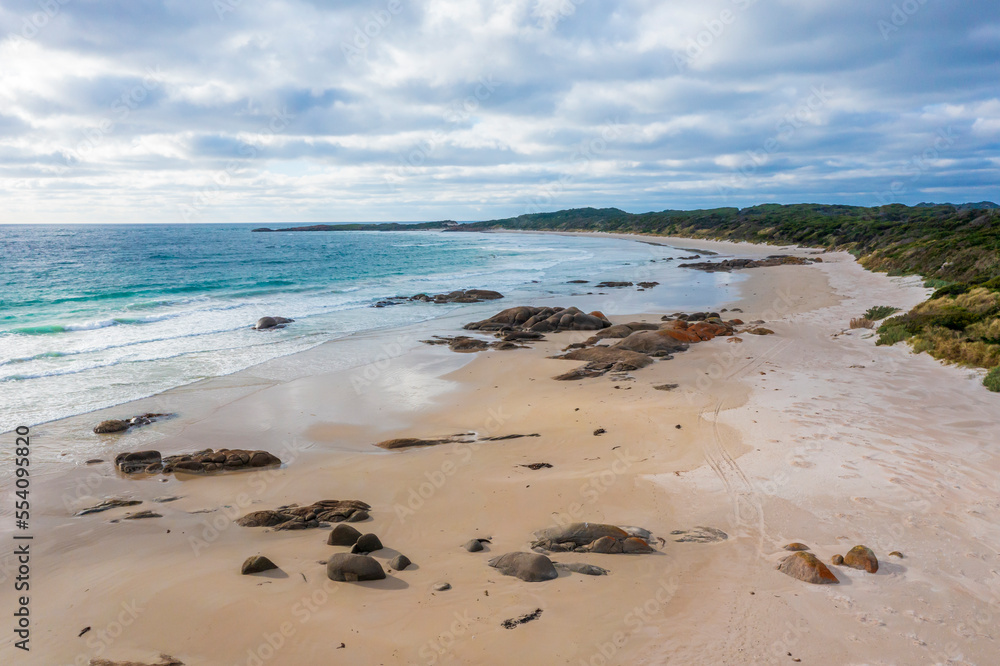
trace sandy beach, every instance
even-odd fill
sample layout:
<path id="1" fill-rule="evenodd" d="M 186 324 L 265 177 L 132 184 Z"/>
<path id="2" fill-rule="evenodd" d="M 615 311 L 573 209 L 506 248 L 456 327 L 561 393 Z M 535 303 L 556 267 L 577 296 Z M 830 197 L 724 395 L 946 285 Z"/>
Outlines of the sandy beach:
<path id="1" fill-rule="evenodd" d="M 463 354 L 418 342 L 431 333 L 458 334 L 468 317 L 454 316 L 386 341 L 379 357 L 348 371 L 324 372 L 324 356 L 350 347 L 342 341 L 122 406 L 32 428 L 33 442 L 66 454 L 34 470 L 36 540 L 32 544 L 34 630 L 30 664 L 90 664 L 92 659 L 156 663 L 162 653 L 188 665 L 255 664 L 994 664 L 1000 649 L 992 635 L 1000 618 L 1000 396 L 983 389 L 980 373 L 912 354 L 906 346 L 876 347 L 871 329 L 848 330 L 848 322 L 876 304 L 910 308 L 928 296 L 920 280 L 866 272 L 847 254 L 792 250 L 823 262 L 742 271 L 737 301 L 713 305 L 765 323 L 775 335 L 709 340 L 621 379 L 608 376 L 573 382 L 552 380 L 580 363 L 548 358 L 589 333 L 564 331 L 526 349 Z M 329 528 L 284 532 L 235 525 L 248 512 L 327 499 L 357 499 L 372 505 L 371 519 L 355 527 L 377 534 L 386 548 L 373 554 L 382 564 L 403 552 L 415 565 L 376 582 L 340 583 L 327 580 L 323 561 L 343 549 L 325 544 Z M 563 572 L 555 581 L 527 583 L 486 566 L 490 557 L 529 549 L 536 530 L 581 521 L 646 528 L 657 552 L 640 555 L 555 553 L 552 561 L 590 563 L 610 570 L 606 577 Z M 222 447 L 268 450 L 286 462 L 280 469 L 209 476 L 161 475 L 131 479 L 110 464 L 119 452 L 155 449 L 166 455 Z M 785 544 L 802 541 L 824 562 L 860 543 L 874 549 L 881 566 L 876 574 L 831 565 L 839 585 L 810 585 L 775 570 Z M 120 435 L 93 435 L 97 421 L 146 412 L 178 413 L 177 417 Z M 776 247 L 636 236 L 637 240 L 749 256 L 772 255 Z M 392 452 L 373 446 L 384 439 L 476 433 L 477 441 Z M 141 505 L 78 517 L 72 514 L 111 496 L 143 500 Z M 279 570 L 242 577 L 239 565 L 257 553 L 275 561 Z M 703 543 L 682 540 L 683 534 L 704 526 L 723 531 L 727 539 Z M 664 309 L 610 317 L 615 322 L 660 322 Z M 508 630 L 501 623 L 538 609 L 538 619 Z M 131 511 L 149 509 L 161 518 L 115 522 Z M 461 545 L 474 538 L 490 539 L 483 552 L 469 553 Z M 10 549 L 0 555 L 2 578 L 13 575 Z M 15 654 L 11 638 L 0 644 L 0 662 Z M 670 294 L 652 289 L 642 296 L 670 302 Z M 481 440 L 513 434 L 540 436 L 498 441 Z M 655 265 L 635 269 L 655 279 Z"/>

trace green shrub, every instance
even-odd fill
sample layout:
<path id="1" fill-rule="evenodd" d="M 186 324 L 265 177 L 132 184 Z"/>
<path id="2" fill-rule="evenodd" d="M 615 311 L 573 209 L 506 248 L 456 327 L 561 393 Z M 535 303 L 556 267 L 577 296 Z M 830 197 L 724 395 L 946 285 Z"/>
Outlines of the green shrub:
<path id="1" fill-rule="evenodd" d="M 990 371 L 985 378 L 983 383 L 985 387 L 994 392 L 1000 392 L 1000 366 L 997 366 Z"/>
<path id="2" fill-rule="evenodd" d="M 901 310 L 895 307 L 882 305 L 884 306 L 876 306 L 871 308 L 865 313 L 864 318 L 874 321 L 878 321 L 886 318 Z"/>
<path id="3" fill-rule="evenodd" d="M 952 283 L 938 289 L 934 293 L 929 300 L 933 300 L 947 296 L 955 296 L 964 294 L 972 289 L 972 285 L 965 283 Z"/>
<path id="4" fill-rule="evenodd" d="M 924 283 L 924 287 L 930 288 L 938 290 L 944 287 L 948 286 L 953 283 L 947 280 L 933 278 L 925 281 Z"/>
<path id="5" fill-rule="evenodd" d="M 876 346 L 886 345 L 890 346 L 899 342 L 907 340 L 910 336 L 905 326 L 901 325 L 892 325 L 888 326 L 884 325 L 878 329 L 879 338 L 876 342 Z"/>

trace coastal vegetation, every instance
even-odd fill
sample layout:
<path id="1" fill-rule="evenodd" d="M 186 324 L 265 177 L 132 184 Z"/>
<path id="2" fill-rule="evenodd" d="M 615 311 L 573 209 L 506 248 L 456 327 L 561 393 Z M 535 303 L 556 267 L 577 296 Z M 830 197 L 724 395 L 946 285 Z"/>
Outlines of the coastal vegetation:
<path id="1" fill-rule="evenodd" d="M 931 298 L 907 313 L 891 317 L 898 309 L 884 306 L 871 309 L 861 320 L 883 321 L 878 329 L 880 345 L 908 341 L 918 353 L 924 351 L 947 362 L 992 369 L 983 383 L 992 390 L 1000 391 L 1000 211 L 995 203 L 985 202 L 958 206 L 922 204 L 912 207 L 897 204 L 875 207 L 808 204 L 789 205 L 767 204 L 742 209 L 730 208 L 633 214 L 614 208 L 590 208 L 524 215 L 513 218 L 461 225 L 461 230 L 513 229 L 518 230 L 590 231 L 676 236 L 703 239 L 798 245 L 852 252 L 866 268 L 895 275 L 922 275 L 926 286 L 936 289 Z"/>

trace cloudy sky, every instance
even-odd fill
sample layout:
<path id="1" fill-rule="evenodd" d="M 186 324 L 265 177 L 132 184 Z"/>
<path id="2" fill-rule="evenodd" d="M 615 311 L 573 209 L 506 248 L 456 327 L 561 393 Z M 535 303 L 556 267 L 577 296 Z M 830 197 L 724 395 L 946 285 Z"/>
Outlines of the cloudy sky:
<path id="1" fill-rule="evenodd" d="M 871 205 L 892 202 L 1000 200 L 1000 3 L 989 0 L 341 0 L 0 0 L 0 222 L 138 222 L 476 220 L 580 206 L 616 206 L 633 212 L 782 202 L 832 202 Z"/>

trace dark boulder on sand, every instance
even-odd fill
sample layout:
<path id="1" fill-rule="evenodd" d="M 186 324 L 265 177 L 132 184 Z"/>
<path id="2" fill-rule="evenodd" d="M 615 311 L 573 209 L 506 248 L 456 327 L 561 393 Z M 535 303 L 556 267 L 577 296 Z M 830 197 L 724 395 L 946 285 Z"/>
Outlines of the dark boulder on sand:
<path id="1" fill-rule="evenodd" d="M 362 536 L 361 532 L 347 524 L 338 524 L 333 529 L 328 537 L 327 544 L 335 546 L 353 546 L 358 540 Z"/>
<path id="2" fill-rule="evenodd" d="M 814 584 L 839 584 L 838 580 L 824 563 L 810 552 L 797 552 L 782 559 L 776 568 L 783 573 L 799 580 Z"/>
<path id="3" fill-rule="evenodd" d="M 558 573 L 549 558 L 541 554 L 521 552 L 512 552 L 489 560 L 489 566 L 495 568 L 505 575 L 516 577 L 527 582 L 540 582 L 557 578 Z"/>
<path id="4" fill-rule="evenodd" d="M 857 545 L 850 550 L 844 557 L 844 565 L 855 569 L 867 571 L 869 573 L 876 573 L 880 567 L 877 558 L 871 549 L 862 545 Z"/>
<path id="5" fill-rule="evenodd" d="M 377 535 L 369 533 L 360 536 L 352 548 L 351 552 L 355 554 L 365 554 L 382 550 L 384 547 Z"/>
<path id="6" fill-rule="evenodd" d="M 346 553 L 339 553 L 329 559 L 326 566 L 328 579 L 339 582 L 354 582 L 380 580 L 385 579 L 386 575 L 380 563 L 370 556 Z"/>
<path id="7" fill-rule="evenodd" d="M 279 568 L 271 560 L 264 556 L 251 556 L 245 560 L 241 568 L 241 575 L 249 575 Z"/>
<path id="8" fill-rule="evenodd" d="M 397 554 L 389 563 L 390 568 L 397 571 L 402 571 L 409 567 L 412 563 L 409 558 L 402 554 Z"/>

